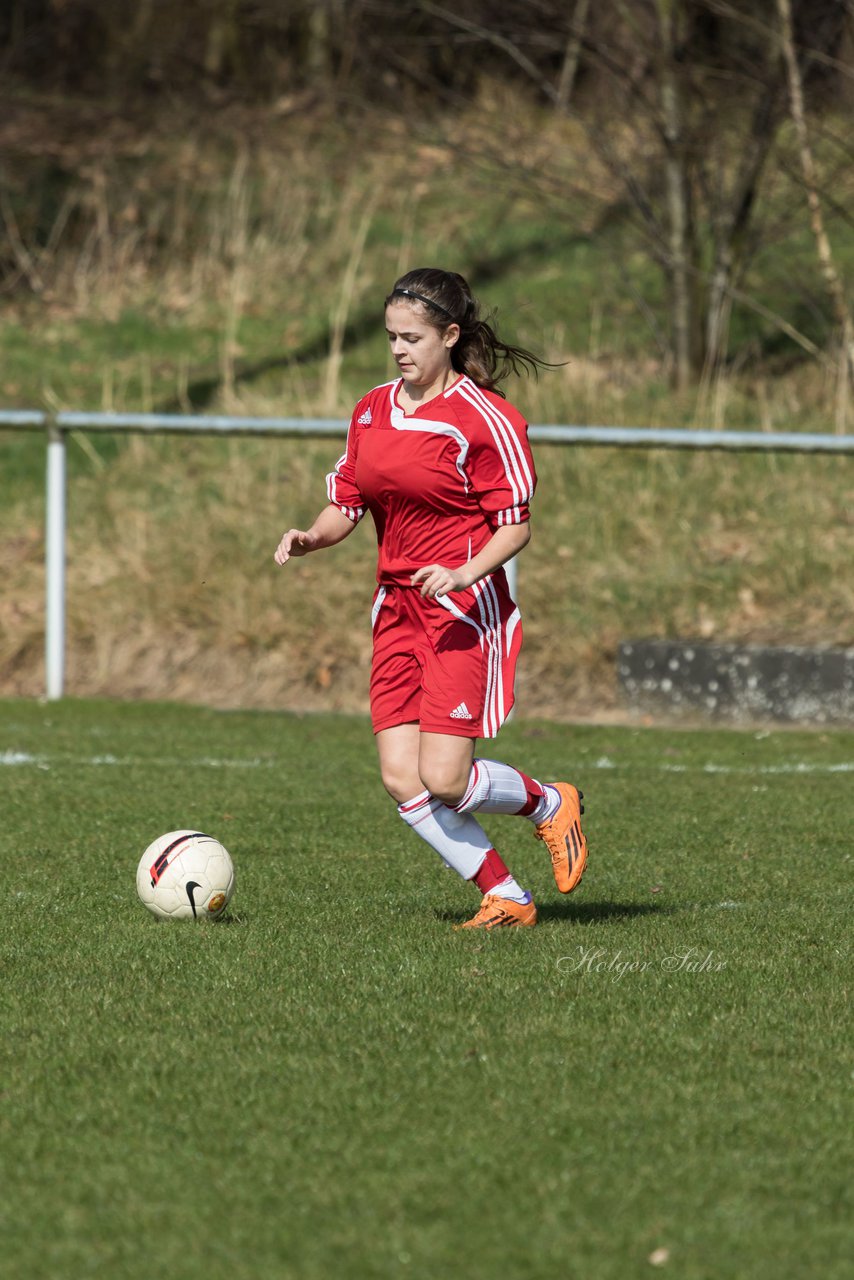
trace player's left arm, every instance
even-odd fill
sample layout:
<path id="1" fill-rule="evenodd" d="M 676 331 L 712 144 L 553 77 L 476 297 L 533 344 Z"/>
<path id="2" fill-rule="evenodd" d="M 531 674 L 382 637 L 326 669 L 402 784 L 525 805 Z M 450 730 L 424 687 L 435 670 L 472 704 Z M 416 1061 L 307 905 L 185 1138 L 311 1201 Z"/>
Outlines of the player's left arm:
<path id="1" fill-rule="evenodd" d="M 536 485 L 536 471 L 527 436 L 527 423 L 512 406 L 493 398 L 487 414 L 480 404 L 467 405 L 460 423 L 470 443 L 466 468 L 473 492 L 493 534 L 479 552 L 463 565 L 453 569 L 437 564 L 420 567 L 411 578 L 412 585 L 421 585 L 421 595 L 431 597 L 466 589 L 496 570 L 523 549 L 530 540 L 529 507 Z"/>
<path id="2" fill-rule="evenodd" d="M 439 564 L 434 564 L 420 568 L 411 576 L 411 586 L 421 585 L 421 596 L 432 597 L 466 589 L 494 572 L 524 548 L 530 540 L 531 534 L 530 525 L 527 519 L 524 523 L 502 526 L 497 529 L 483 548 L 460 568 L 451 569 Z"/>

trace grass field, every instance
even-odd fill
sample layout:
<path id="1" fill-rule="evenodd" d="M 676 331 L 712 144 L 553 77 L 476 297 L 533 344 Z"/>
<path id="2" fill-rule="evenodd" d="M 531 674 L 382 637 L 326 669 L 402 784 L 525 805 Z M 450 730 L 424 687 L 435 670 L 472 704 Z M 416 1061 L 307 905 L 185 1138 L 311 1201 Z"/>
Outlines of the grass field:
<path id="1" fill-rule="evenodd" d="M 849 1178 L 845 1163 L 852 1068 L 845 1019 L 850 970 L 845 911 L 854 823 L 854 733 L 686 732 L 513 723 L 493 751 L 539 776 L 569 776 L 586 790 L 592 863 L 577 895 L 561 900 L 526 823 L 504 818 L 487 823 L 518 878 L 535 892 L 543 923 L 535 930 L 483 937 L 454 933 L 476 899 L 402 824 L 379 787 L 368 723 L 359 717 L 224 713 L 169 705 L 0 703 L 3 898 L 0 1093 L 3 1271 L 8 1277 L 219 1278 L 541 1277 L 628 1280 L 660 1271 L 683 1280 L 848 1276 Z M 239 881 L 228 919 L 211 926 L 159 924 L 135 901 L 135 863 L 153 836 L 187 824 L 219 836 L 233 853 Z"/>

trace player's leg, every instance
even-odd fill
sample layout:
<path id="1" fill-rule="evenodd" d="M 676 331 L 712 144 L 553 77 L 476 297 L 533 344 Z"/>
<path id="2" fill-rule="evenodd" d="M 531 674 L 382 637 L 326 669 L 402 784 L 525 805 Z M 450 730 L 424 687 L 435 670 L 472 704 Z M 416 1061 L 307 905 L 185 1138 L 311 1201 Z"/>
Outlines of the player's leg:
<path id="1" fill-rule="evenodd" d="M 456 807 L 466 791 L 474 762 L 475 738 L 457 734 L 423 731 L 419 733 L 418 770 L 421 781 L 431 794 L 450 807 Z"/>
<path id="2" fill-rule="evenodd" d="M 422 728 L 439 728 L 443 714 L 459 723 L 460 711 L 470 712 L 468 727 L 482 737 L 495 737 L 513 703 L 516 666 L 521 646 L 522 632 L 517 609 L 502 573 L 476 585 L 468 602 L 461 592 L 459 606 L 446 601 L 443 606 L 452 616 L 446 620 L 443 642 L 433 647 L 429 661 L 435 667 L 430 688 L 439 692 L 422 702 Z M 557 887 L 565 894 L 578 886 L 586 865 L 588 848 L 581 826 L 582 793 L 569 782 L 544 784 L 510 765 L 486 759 L 474 759 L 462 790 L 458 776 L 451 780 L 456 799 L 449 790 L 444 797 L 459 812 L 507 813 L 523 816 L 535 824 L 535 833 L 547 846 Z M 457 703 L 450 696 L 452 692 L 460 695 Z"/>
<path id="3" fill-rule="evenodd" d="M 375 736 L 379 759 L 382 782 L 386 790 L 398 805 L 406 802 L 423 789 L 418 769 L 420 733 L 417 722 L 397 725 L 377 732 Z"/>
<path id="4" fill-rule="evenodd" d="M 420 773 L 421 738 L 417 725 L 407 724 L 380 730 L 376 735 L 382 777 L 387 790 L 397 800 L 400 817 L 464 879 L 472 881 L 484 897 L 476 919 L 480 928 L 536 923 L 536 911 L 528 894 L 515 881 L 480 825 L 472 816 L 457 813 L 429 791 Z M 448 778 L 454 769 L 462 781 L 470 768 L 474 741 L 456 738 L 452 744 L 429 744 L 425 755 L 438 777 Z"/>
<path id="5" fill-rule="evenodd" d="M 473 880 L 486 896 L 499 885 L 504 906 L 491 911 L 487 919 L 476 917 L 479 924 L 490 928 L 508 924 L 534 924 L 537 910 L 498 856 L 485 832 L 471 815 L 459 814 L 430 792 L 421 775 L 421 738 L 418 727 L 427 675 L 425 669 L 430 643 L 424 619 L 413 594 L 400 590 L 380 591 L 375 598 L 372 623 L 374 646 L 371 682 L 371 709 L 384 786 L 397 802 L 400 815 L 463 879 Z M 438 750 L 427 748 L 425 758 L 430 777 L 444 793 L 459 799 L 471 771 L 475 737 L 460 735 L 459 717 L 450 719 L 451 741 Z"/>
<path id="6" fill-rule="evenodd" d="M 557 886 L 563 892 L 571 892 L 580 882 L 587 861 L 587 842 L 581 828 L 582 793 L 569 783 L 543 784 L 508 764 L 474 757 L 474 740 L 455 736 L 422 732 L 418 771 L 428 791 L 459 814 L 478 812 L 524 816 L 534 823 L 536 836 L 544 841 L 549 852 Z M 516 881 L 504 891 L 506 896 L 516 896 Z M 505 885 L 510 883 L 510 874 L 507 870 Z M 488 865 L 484 871 L 485 876 L 491 869 Z M 491 884 L 482 891 L 492 891 Z M 500 874 L 503 863 L 495 871 Z"/>
<path id="7" fill-rule="evenodd" d="M 583 792 L 568 782 L 543 784 L 507 764 L 477 757 L 473 762 L 466 790 L 454 807 L 460 813 L 502 813 L 523 816 L 535 824 L 535 835 L 544 842 L 550 855 L 555 881 L 560 892 L 569 893 L 577 887 L 585 870 L 588 854 L 587 840 L 582 830 L 581 823 Z"/>
<path id="8" fill-rule="evenodd" d="M 539 823 L 553 816 L 560 803 L 560 796 L 554 786 L 541 783 L 509 764 L 488 759 L 475 757 L 462 792 L 453 805 L 461 812 L 480 811 L 490 813 L 524 816 L 534 823 Z"/>
<path id="9" fill-rule="evenodd" d="M 419 756 L 419 772 L 435 816 L 446 830 L 464 832 L 453 825 L 453 815 L 466 818 L 469 823 L 474 821 L 470 815 L 461 814 L 453 806 L 463 791 L 472 768 L 475 740 L 458 734 L 445 734 L 422 731 Z M 491 927 L 501 924 L 534 923 L 535 915 L 530 894 L 517 882 L 481 827 L 476 823 L 464 829 L 468 840 L 477 840 L 484 853 L 477 867 L 466 877 L 473 881 L 483 896 L 481 910 L 469 925 Z M 502 900 L 499 904 L 492 903 L 493 898 Z M 417 811 L 410 810 L 413 816 L 417 816 Z"/>
<path id="10" fill-rule="evenodd" d="M 401 818 L 424 840 L 465 880 L 474 879 L 491 848 L 490 840 L 474 818 L 454 812 L 426 789 L 419 772 L 420 733 L 418 724 L 404 724 L 381 730 L 375 734 L 384 786 L 397 804 Z"/>
<path id="11" fill-rule="evenodd" d="M 425 599 L 413 594 L 409 599 L 425 640 L 422 650 L 422 695 L 420 704 L 421 742 L 418 770 L 431 805 L 442 801 L 442 809 L 434 811 L 446 828 L 452 828 L 454 807 L 464 796 L 471 774 L 475 742 L 488 724 L 497 727 L 501 717 L 501 693 L 497 685 L 497 654 L 500 641 L 497 626 L 485 626 L 485 613 L 473 592 L 459 593 L 454 601 Z M 485 855 L 479 867 L 469 875 L 485 897 L 482 908 L 471 924 L 480 927 L 534 922 L 535 914 L 529 895 L 515 879 L 478 824 Z M 486 900 L 499 897 L 505 909 L 496 913 Z M 423 810 L 404 808 L 401 816 L 420 817 Z M 516 919 L 520 911 L 531 912 L 522 919 Z"/>

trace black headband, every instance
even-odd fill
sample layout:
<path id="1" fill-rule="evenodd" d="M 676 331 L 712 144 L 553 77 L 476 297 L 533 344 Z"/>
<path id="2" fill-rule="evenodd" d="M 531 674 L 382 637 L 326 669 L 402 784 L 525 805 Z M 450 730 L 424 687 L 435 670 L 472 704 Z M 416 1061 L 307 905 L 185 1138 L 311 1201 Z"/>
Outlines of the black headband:
<path id="1" fill-rule="evenodd" d="M 395 288 L 389 297 L 402 296 L 416 300 L 433 308 L 448 317 L 448 319 L 456 323 L 455 318 L 449 310 L 428 297 L 412 290 L 405 288 Z"/>

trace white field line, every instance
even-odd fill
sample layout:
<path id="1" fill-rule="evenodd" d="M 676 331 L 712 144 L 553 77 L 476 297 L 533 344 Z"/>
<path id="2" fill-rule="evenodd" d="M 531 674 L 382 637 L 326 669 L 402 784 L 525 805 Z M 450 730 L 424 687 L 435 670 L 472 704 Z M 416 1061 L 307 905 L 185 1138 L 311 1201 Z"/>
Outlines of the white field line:
<path id="1" fill-rule="evenodd" d="M 735 766 L 711 763 L 700 765 L 682 765 L 665 762 L 650 765 L 630 764 L 620 764 L 606 757 L 601 757 L 594 762 L 586 762 L 577 766 L 579 772 L 586 768 L 593 768 L 601 770 L 622 769 L 676 773 L 697 773 L 752 776 L 757 774 L 764 775 L 780 775 L 824 773 L 845 773 L 854 772 L 854 762 L 825 763 L 821 762 L 792 762 L 775 765 Z"/>
<path id="2" fill-rule="evenodd" d="M 90 756 L 35 755 L 13 750 L 0 751 L 0 766 L 29 766 L 44 769 L 57 765 L 135 767 L 147 766 L 226 769 L 277 768 L 281 762 L 268 758 L 235 759 L 208 757 L 119 757 L 109 754 Z M 745 766 L 708 763 L 701 765 L 683 765 L 666 762 L 649 764 L 619 763 L 605 756 L 593 761 L 578 761 L 572 769 L 579 774 L 592 769 L 605 771 L 618 770 L 648 772 L 749 776 L 762 776 L 854 773 L 854 762 L 825 763 L 791 762 L 772 765 Z"/>
<path id="3" fill-rule="evenodd" d="M 278 762 L 268 759 L 220 759 L 209 757 L 193 758 L 163 757 L 119 757 L 109 754 L 88 757 L 35 755 L 16 751 L 0 752 L 0 766 L 7 765 L 15 766 L 26 765 L 44 769 L 57 765 L 138 767 L 149 766 L 212 768 L 257 768 L 272 767 Z"/>

